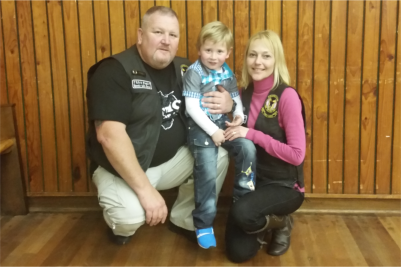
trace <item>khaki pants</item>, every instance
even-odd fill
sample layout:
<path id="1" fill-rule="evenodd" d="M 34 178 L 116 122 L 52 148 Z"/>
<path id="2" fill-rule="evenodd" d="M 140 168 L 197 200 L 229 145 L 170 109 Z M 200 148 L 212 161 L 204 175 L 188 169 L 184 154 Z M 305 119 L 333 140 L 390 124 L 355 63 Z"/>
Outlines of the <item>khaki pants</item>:
<path id="1" fill-rule="evenodd" d="M 103 214 L 106 222 L 116 235 L 127 236 L 133 235 L 138 228 L 145 223 L 145 213 L 135 193 L 124 180 L 110 173 L 106 170 L 99 166 L 93 175 L 93 180 L 98 190 L 99 205 L 103 208 Z M 184 146 L 179 149 L 174 157 L 170 160 L 156 167 L 150 168 L 145 172 L 150 182 L 156 189 L 161 190 L 169 189 L 179 186 L 178 196 L 170 212 L 170 218 L 171 222 L 180 227 L 190 230 L 195 230 L 192 217 L 192 212 L 195 208 L 194 197 L 193 178 L 192 176 L 194 160 L 187 146 Z M 216 191 L 220 192 L 223 183 L 226 175 L 229 161 L 227 151 L 219 147 L 217 170 Z"/>

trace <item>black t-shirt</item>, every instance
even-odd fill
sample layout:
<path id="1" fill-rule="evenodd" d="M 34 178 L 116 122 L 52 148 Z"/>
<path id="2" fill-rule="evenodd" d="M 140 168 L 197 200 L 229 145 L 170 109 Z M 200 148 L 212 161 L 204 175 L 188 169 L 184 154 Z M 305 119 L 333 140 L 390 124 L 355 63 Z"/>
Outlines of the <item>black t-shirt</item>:
<path id="1" fill-rule="evenodd" d="M 171 89 L 176 85 L 176 76 L 173 62 L 162 70 L 155 69 L 143 62 L 144 66 L 161 97 L 163 120 L 158 141 L 150 167 L 155 167 L 167 161 L 172 158 L 180 147 L 186 143 L 186 131 L 184 123 L 179 115 L 179 110 L 182 109 L 184 104 L 182 94 L 177 90 L 172 91 Z"/>

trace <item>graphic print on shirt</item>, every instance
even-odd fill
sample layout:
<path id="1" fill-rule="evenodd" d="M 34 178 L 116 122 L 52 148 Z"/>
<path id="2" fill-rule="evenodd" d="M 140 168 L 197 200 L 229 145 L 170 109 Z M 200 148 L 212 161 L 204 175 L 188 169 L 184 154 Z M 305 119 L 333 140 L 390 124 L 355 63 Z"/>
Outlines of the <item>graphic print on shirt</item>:
<path id="1" fill-rule="evenodd" d="M 178 114 L 181 104 L 181 100 L 178 100 L 174 95 L 174 91 L 171 92 L 166 95 L 165 95 L 160 91 L 159 91 L 162 107 L 162 126 L 164 130 L 168 130 L 169 129 L 173 126 L 174 120 L 174 119 Z"/>
<path id="2" fill-rule="evenodd" d="M 262 111 L 261 109 L 263 115 L 268 118 L 272 118 L 276 117 L 278 113 L 277 106 L 279 99 L 278 95 L 272 94 L 270 95 L 269 95 L 264 106 L 262 107 Z"/>

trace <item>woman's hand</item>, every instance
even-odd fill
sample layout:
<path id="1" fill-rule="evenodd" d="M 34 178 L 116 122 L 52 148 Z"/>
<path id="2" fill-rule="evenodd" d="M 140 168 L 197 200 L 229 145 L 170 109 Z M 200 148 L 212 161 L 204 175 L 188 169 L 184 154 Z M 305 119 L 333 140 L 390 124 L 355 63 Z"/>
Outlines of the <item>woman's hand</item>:
<path id="1" fill-rule="evenodd" d="M 249 130 L 250 129 L 242 126 L 233 126 L 235 127 L 230 127 L 225 130 L 224 135 L 225 139 L 231 141 L 237 138 L 241 138 L 239 137 L 245 138 Z"/>
<path id="2" fill-rule="evenodd" d="M 231 122 L 226 121 L 225 123 L 227 127 L 231 127 L 243 125 L 241 124 L 243 123 L 242 120 L 241 116 L 237 115 L 238 116 L 235 116 L 234 120 Z"/>

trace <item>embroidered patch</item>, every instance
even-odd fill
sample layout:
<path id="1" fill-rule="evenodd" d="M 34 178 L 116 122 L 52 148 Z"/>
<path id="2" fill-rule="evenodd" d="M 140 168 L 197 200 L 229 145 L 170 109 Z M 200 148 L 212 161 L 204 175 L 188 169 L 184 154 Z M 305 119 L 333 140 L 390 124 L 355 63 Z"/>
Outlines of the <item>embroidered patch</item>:
<path id="1" fill-rule="evenodd" d="M 278 96 L 274 94 L 270 95 L 269 95 L 265 104 L 262 108 L 262 110 L 261 110 L 263 115 L 268 118 L 272 118 L 276 117 L 278 113 L 277 109 L 277 105 L 279 100 Z"/>
<path id="2" fill-rule="evenodd" d="M 183 63 L 180 67 L 182 76 L 185 74 L 188 68 L 188 66 L 184 64 Z"/>
<path id="3" fill-rule="evenodd" d="M 150 81 L 135 79 L 133 79 L 132 82 L 132 88 L 135 89 L 145 89 L 152 90 L 152 86 Z"/>

